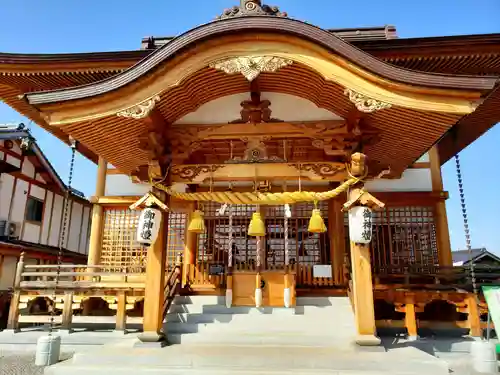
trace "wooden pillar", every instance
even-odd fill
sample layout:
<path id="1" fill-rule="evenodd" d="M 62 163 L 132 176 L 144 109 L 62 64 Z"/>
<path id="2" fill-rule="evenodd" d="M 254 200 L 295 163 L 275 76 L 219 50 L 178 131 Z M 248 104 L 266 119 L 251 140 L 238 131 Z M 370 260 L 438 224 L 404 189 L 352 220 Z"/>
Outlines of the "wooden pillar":
<path id="1" fill-rule="evenodd" d="M 418 335 L 418 331 L 416 317 L 416 313 L 415 300 L 413 295 L 407 295 L 406 299 L 405 308 L 405 325 L 407 329 L 408 336 L 416 338 Z"/>
<path id="2" fill-rule="evenodd" d="M 475 294 L 469 294 L 466 300 L 467 305 L 468 319 L 467 318 L 469 328 L 470 330 L 469 335 L 475 337 L 480 337 L 482 334 L 479 309 Z"/>
<path id="3" fill-rule="evenodd" d="M 162 211 L 162 219 L 157 239 L 148 250 L 147 255 L 144 308 L 143 327 L 143 332 L 139 337 L 142 342 L 157 342 L 164 341 L 164 335 L 162 331 L 163 321 L 163 310 L 165 282 L 165 270 L 167 241 L 168 213 Z"/>
<path id="4" fill-rule="evenodd" d="M 120 331 L 125 331 L 126 329 L 126 292 L 124 291 L 118 291 L 117 298 L 117 304 L 116 323 L 115 330 Z"/>
<path id="5" fill-rule="evenodd" d="M 452 266 L 453 264 L 451 250 L 451 246 L 447 215 L 445 201 L 441 200 L 435 205 L 435 219 L 437 243 L 438 247 L 439 265 L 442 266 Z M 431 171 L 432 191 L 441 193 L 443 190 L 443 184 L 441 170 L 441 165 L 439 155 L 438 146 L 434 145 L 429 151 L 429 156 Z"/>
<path id="6" fill-rule="evenodd" d="M 97 203 L 93 205 L 89 244 L 88 265 L 98 265 L 100 262 L 102 243 L 103 223 L 103 207 Z M 97 175 L 97 179 L 95 197 L 101 197 L 105 195 L 105 190 L 107 167 L 107 162 L 101 157 L 99 157 Z"/>
<path id="7" fill-rule="evenodd" d="M 190 208 L 190 212 L 186 225 L 186 235 L 183 259 L 182 287 L 191 282 L 193 282 L 191 275 L 194 275 L 194 267 L 196 258 L 197 242 L 197 233 L 187 231 L 187 229 L 191 220 L 191 216 L 195 209 L 195 205 L 193 203 Z"/>
<path id="8" fill-rule="evenodd" d="M 355 322 L 357 333 L 356 344 L 363 346 L 380 345 L 380 340 L 375 336 L 376 330 L 374 308 L 374 304 L 372 274 L 369 244 L 361 244 L 350 242 L 351 254 L 352 280 L 352 287 L 355 312 Z M 365 155 L 358 153 L 354 153 L 351 158 L 351 173 L 355 176 L 361 176 L 365 174 Z M 360 193 L 360 186 L 349 190 L 348 199 L 351 200 L 356 199 Z"/>
<path id="9" fill-rule="evenodd" d="M 19 260 L 16 267 L 16 272 L 14 282 L 14 292 L 11 299 L 7 324 L 7 329 L 18 331 L 19 327 L 19 307 L 21 292 L 20 285 L 24 268 L 24 259 L 26 253 L 22 252 Z"/>
<path id="10" fill-rule="evenodd" d="M 338 199 L 332 199 L 328 201 L 328 215 L 330 247 L 332 266 L 332 274 L 335 285 L 344 285 L 345 283 L 343 272 L 345 251 L 344 214 L 342 207 L 343 202 Z"/>
<path id="11" fill-rule="evenodd" d="M 61 328 L 64 330 L 71 330 L 72 320 L 73 314 L 73 310 L 72 306 L 73 302 L 73 292 L 71 291 L 65 291 L 64 296 L 63 304 L 62 319 L 62 323 Z"/>

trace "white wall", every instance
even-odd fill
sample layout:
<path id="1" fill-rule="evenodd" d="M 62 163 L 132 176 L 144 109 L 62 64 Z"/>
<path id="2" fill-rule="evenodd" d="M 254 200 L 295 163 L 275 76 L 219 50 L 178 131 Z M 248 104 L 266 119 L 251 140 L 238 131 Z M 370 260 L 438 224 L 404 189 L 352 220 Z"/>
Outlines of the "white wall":
<path id="1" fill-rule="evenodd" d="M 407 169 L 402 175 L 401 179 L 379 179 L 365 183 L 365 187 L 368 191 L 377 192 L 403 192 L 428 191 L 432 191 L 431 173 L 429 168 L 416 168 L 412 169 Z"/>
<path id="2" fill-rule="evenodd" d="M 22 177 L 17 177 L 4 173 L 0 175 L 0 219 L 13 221 L 16 225 L 16 234 L 21 240 L 45 245 L 58 246 L 60 237 L 63 208 L 63 196 L 46 189 L 44 180 L 39 174 L 35 174 L 35 167 L 29 158 L 23 156 L 19 147 L 16 142 L 11 150 L 19 156 L 5 155 L 9 162 L 21 168 Z M 87 254 L 88 236 L 88 231 L 90 219 L 90 202 L 87 206 L 81 202 L 71 200 L 65 242 L 67 250 Z M 25 221 L 27 200 L 29 196 L 33 197 L 44 202 L 42 222 L 38 223 Z"/>
<path id="3" fill-rule="evenodd" d="M 8 174 L 4 173 L 0 175 L 0 219 L 8 219 L 9 215 L 9 210 L 12 197 L 15 178 Z"/>
<path id="4" fill-rule="evenodd" d="M 312 102 L 303 98 L 287 94 L 271 92 L 263 92 L 261 95 L 261 100 L 269 100 L 271 103 L 272 117 L 286 121 L 312 121 L 341 119 L 338 115 L 325 109 L 319 108 Z M 197 110 L 186 115 L 175 122 L 175 124 L 216 124 L 225 123 L 240 118 L 241 102 L 250 99 L 250 92 L 226 96 L 209 102 L 200 106 Z"/>
<path id="5" fill-rule="evenodd" d="M 0 265 L 1 269 L 0 270 L 0 291 L 5 290 L 13 286 L 16 270 L 17 258 L 13 256 L 4 256 L 3 261 Z"/>
<path id="6" fill-rule="evenodd" d="M 127 196 L 144 195 L 149 191 L 150 187 L 148 184 L 142 184 L 134 183 L 129 176 L 125 175 L 114 174 L 106 175 L 106 181 L 105 196 Z"/>

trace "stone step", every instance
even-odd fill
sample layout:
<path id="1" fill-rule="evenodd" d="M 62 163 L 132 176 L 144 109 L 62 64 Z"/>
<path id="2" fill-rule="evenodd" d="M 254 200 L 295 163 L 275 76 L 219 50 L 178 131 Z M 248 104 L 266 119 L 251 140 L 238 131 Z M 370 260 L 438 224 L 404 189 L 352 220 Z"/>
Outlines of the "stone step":
<path id="1" fill-rule="evenodd" d="M 392 352 L 378 351 L 358 351 L 355 346 L 346 347 L 342 350 L 334 347 L 289 347 L 285 350 L 280 346 L 217 346 L 219 345 L 203 346 L 181 345 L 160 349 L 118 348 L 104 347 L 97 351 L 75 354 L 73 359 L 45 369 L 45 374 L 57 375 L 64 374 L 80 375 L 109 374 L 110 372 L 124 374 L 158 374 L 162 373 L 175 374 L 279 374 L 289 373 L 304 374 L 360 374 L 411 375 L 424 374 L 441 375 L 448 374 L 448 367 L 445 362 L 413 348 L 401 348 Z"/>
<path id="2" fill-rule="evenodd" d="M 245 317 L 243 319 L 236 316 L 232 321 L 216 320 L 210 322 L 196 323 L 174 322 L 170 321 L 163 327 L 170 333 L 179 333 L 202 332 L 213 333 L 214 331 L 221 332 L 246 333 L 247 332 L 265 332 L 269 333 L 276 332 L 287 332 L 307 335 L 310 334 L 318 334 L 341 335 L 347 332 L 351 334 L 355 333 L 353 325 L 349 322 L 345 322 L 326 324 L 323 320 L 312 321 L 302 316 L 276 319 L 262 319 Z"/>
<path id="3" fill-rule="evenodd" d="M 240 332 L 216 330 L 211 331 L 197 332 L 190 333 L 170 332 L 167 333 L 167 340 L 172 345 L 180 344 L 199 345 L 246 345 L 250 346 L 275 345 L 290 347 L 295 346 L 314 347 L 351 345 L 355 340 L 355 333 L 351 331 L 346 331 L 336 334 L 315 333 L 309 334 L 283 331 L 279 332 Z"/>
<path id="4" fill-rule="evenodd" d="M 239 306 L 233 306 L 229 308 L 221 304 L 178 304 L 170 306 L 169 314 L 176 313 L 197 313 L 220 314 L 289 314 L 293 315 L 295 312 L 294 308 L 276 307 L 260 307 L 262 308 Z"/>

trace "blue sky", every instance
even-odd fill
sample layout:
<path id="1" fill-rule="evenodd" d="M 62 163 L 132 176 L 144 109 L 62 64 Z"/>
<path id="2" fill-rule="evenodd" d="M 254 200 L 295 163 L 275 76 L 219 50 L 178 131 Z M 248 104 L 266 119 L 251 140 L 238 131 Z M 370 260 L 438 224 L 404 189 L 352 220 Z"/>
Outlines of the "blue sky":
<path id="1" fill-rule="evenodd" d="M 0 51 L 23 53 L 60 53 L 128 50 L 139 49 L 141 37 L 176 35 L 212 19 L 224 9 L 237 4 L 239 0 L 143 0 L 139 1 L 109 0 L 64 1 L 60 0 L 1 0 L 0 25 Z M 292 17 L 326 28 L 376 26 L 391 24 L 396 26 L 401 38 L 490 33 L 500 33 L 500 0 L 421 0 L 417 1 L 379 0 L 336 1 L 330 0 L 269 0 L 269 5 L 278 5 Z M 499 223 L 500 202 L 497 197 L 499 177 L 495 175 L 500 158 L 494 151 L 498 150 L 500 138 L 500 126 L 497 126 L 461 153 L 462 165 L 473 247 L 483 246 L 500 254 Z M 466 248 L 453 159 L 443 167 L 445 189 L 451 193 L 447 204 L 453 249 Z M 69 151 L 62 143 L 33 124 L 32 129 L 40 145 L 63 179 L 67 180 Z M 77 157 L 74 187 L 89 195 L 93 195 L 96 167 L 83 157 Z M 0 122 L 12 122 L 25 121 L 21 116 L 0 102 Z"/>

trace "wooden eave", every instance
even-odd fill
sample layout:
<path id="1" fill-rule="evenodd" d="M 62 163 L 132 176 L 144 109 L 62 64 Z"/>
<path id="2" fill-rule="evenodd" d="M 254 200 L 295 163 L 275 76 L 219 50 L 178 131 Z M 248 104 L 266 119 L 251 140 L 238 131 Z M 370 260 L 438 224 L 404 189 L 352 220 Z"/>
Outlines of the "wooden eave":
<path id="1" fill-rule="evenodd" d="M 394 106 L 365 116 L 366 124 L 380 130 L 381 140 L 375 144 L 366 146 L 366 153 L 370 159 L 384 165 L 391 165 L 395 171 L 401 172 L 430 147 L 460 119 L 462 115 L 429 112 L 414 110 Z M 139 148 L 139 138 L 148 132 L 147 126 L 144 121 L 112 115 L 97 119 L 60 125 L 61 129 L 90 147 L 121 171 L 128 174 L 132 173 L 143 165 L 147 165 L 150 157 L 146 151 Z M 173 124 L 179 119 L 204 104 L 224 96 L 248 92 L 248 81 L 241 75 L 231 75 L 206 67 L 189 77 L 181 84 L 162 93 L 155 109 L 167 124 Z M 293 64 L 274 73 L 262 73 L 259 77 L 259 88 L 264 92 L 279 92 L 301 97 L 344 118 L 348 117 L 355 110 L 354 106 L 344 94 L 344 88 L 335 82 L 326 81 L 316 72 L 300 64 Z M 230 156 L 229 140 L 224 141 L 203 141 L 199 153 L 209 152 L 216 153 L 219 158 L 213 162 L 222 163 Z M 176 147 L 183 149 L 189 147 L 189 143 L 183 144 L 182 141 L 188 141 L 193 133 L 200 131 L 195 124 L 191 125 L 172 125 L 169 134 L 175 134 Z M 217 126 L 222 124 L 208 124 L 204 127 Z M 329 160 L 323 156 L 314 160 Z M 307 155 L 311 156 L 312 152 L 307 151 Z"/>
<path id="2" fill-rule="evenodd" d="M 29 118 L 64 142 L 68 144 L 68 135 L 60 129 L 49 126 L 41 116 L 38 111 L 18 97 L 29 91 L 44 91 L 65 88 L 93 83 L 113 76 L 154 52 L 150 50 L 63 54 L 14 54 L 0 53 L 0 99 L 20 113 Z M 353 41 L 352 44 L 372 55 L 392 64 L 423 71 L 471 73 L 478 71 L 488 74 L 500 74 L 500 34 L 383 40 L 377 41 Z M 461 122 L 460 129 L 464 129 L 465 123 L 474 121 L 476 125 L 467 127 L 467 132 L 461 131 L 455 132 L 452 143 L 449 133 L 442 138 L 441 160 L 442 164 L 454 154 L 473 141 L 499 121 L 496 113 L 500 107 L 494 100 L 492 93 L 492 98 L 487 99 L 476 111 Z M 97 162 L 96 150 L 91 150 L 80 143 L 78 151 L 91 160 Z M 454 141 L 458 137 L 464 141 Z M 478 115 L 484 113 L 485 119 Z"/>
<path id="3" fill-rule="evenodd" d="M 112 77 L 93 83 L 81 86 L 42 92 L 34 92 L 26 94 L 27 101 L 33 105 L 49 104 L 98 96 L 117 90 L 152 72 L 162 64 L 189 47 L 208 39 L 224 35 L 249 32 L 248 30 L 293 35 L 322 46 L 370 72 L 394 82 L 425 87 L 447 89 L 457 89 L 486 92 L 492 89 L 497 80 L 492 77 L 454 76 L 439 74 L 431 74 L 403 69 L 382 61 L 344 41 L 331 33 L 327 31 L 300 21 L 284 18 L 258 16 L 260 17 L 246 17 L 221 20 L 197 27 L 179 36 L 147 56 L 138 63 L 126 70 Z"/>
<path id="4" fill-rule="evenodd" d="M 473 113 L 465 116 L 458 121 L 457 124 L 446 133 L 439 142 L 440 163 L 443 164 L 451 158 L 469 145 L 495 125 L 500 122 L 500 81 L 496 88 Z"/>

